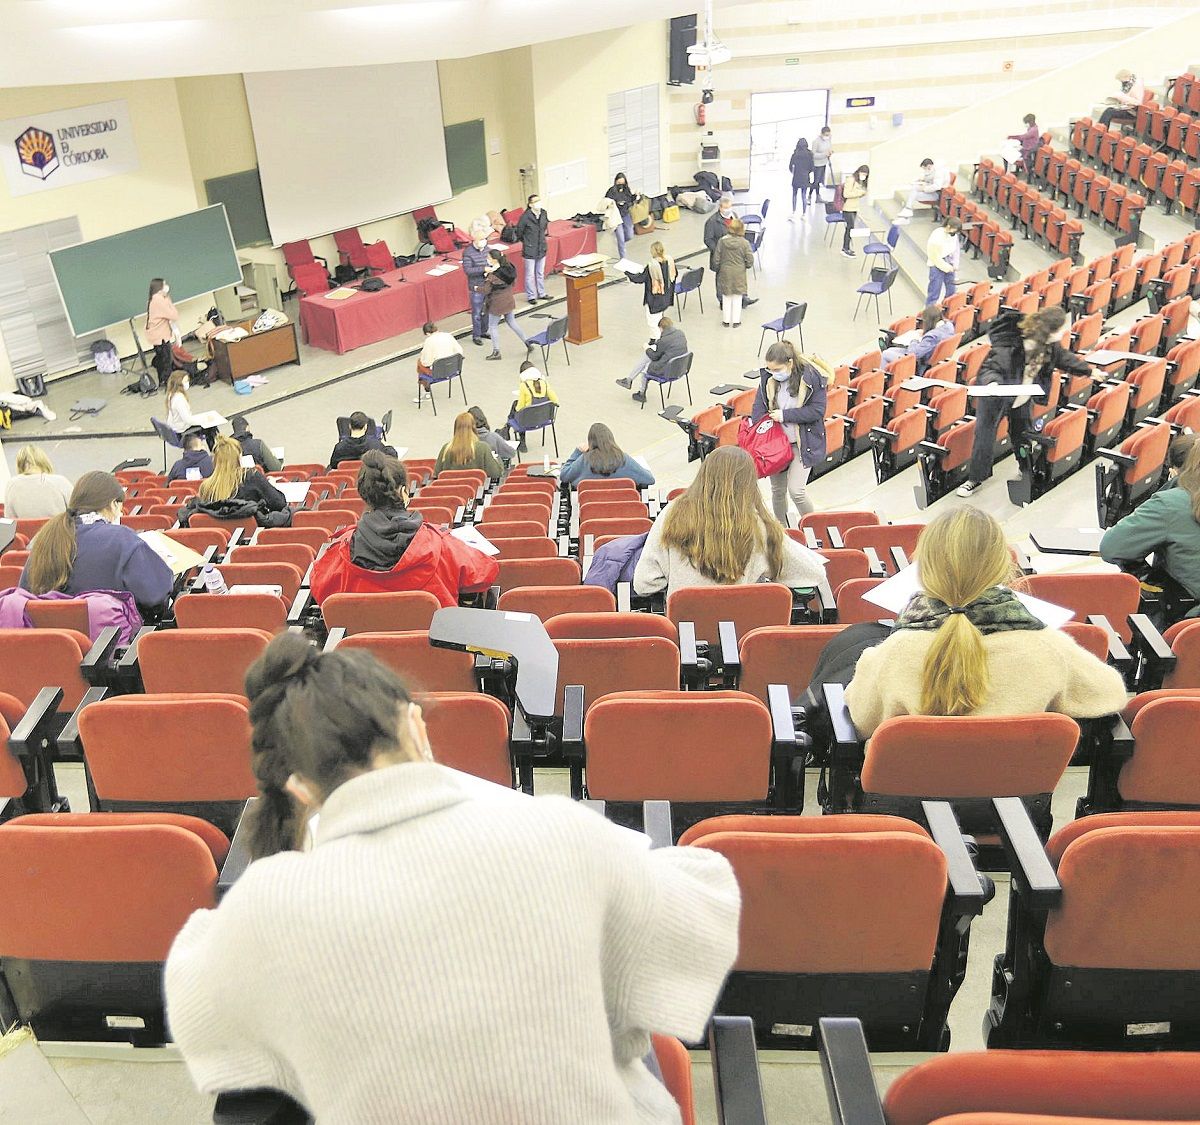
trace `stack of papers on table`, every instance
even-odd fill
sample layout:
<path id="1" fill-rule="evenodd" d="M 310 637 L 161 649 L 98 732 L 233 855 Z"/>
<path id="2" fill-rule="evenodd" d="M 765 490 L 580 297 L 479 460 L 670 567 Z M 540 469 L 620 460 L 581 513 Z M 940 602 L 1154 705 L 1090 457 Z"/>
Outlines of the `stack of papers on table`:
<path id="1" fill-rule="evenodd" d="M 342 287 L 333 290 L 325 294 L 326 299 L 339 300 L 344 300 L 354 296 L 358 291 L 350 288 Z"/>
<path id="2" fill-rule="evenodd" d="M 902 612 L 914 595 L 922 592 L 919 580 L 918 563 L 913 563 L 862 596 L 866 599 L 894 614 Z M 1017 598 L 1028 611 L 1050 628 L 1058 629 L 1073 619 L 1074 614 L 1071 610 L 1020 592 L 1014 592 Z"/>
<path id="3" fill-rule="evenodd" d="M 440 265 L 427 271 L 428 276 L 442 276 L 452 272 L 458 268 L 457 264 L 452 262 L 444 262 Z"/>
<path id="4" fill-rule="evenodd" d="M 196 425 L 206 429 L 213 428 L 218 428 L 223 425 L 227 424 L 227 419 L 216 411 L 207 411 L 205 412 L 193 414 L 193 423 Z"/>
<path id="5" fill-rule="evenodd" d="M 593 253 L 577 255 L 562 261 L 561 265 L 568 268 L 587 270 L 601 268 L 607 259 L 605 255 L 593 252 Z"/>

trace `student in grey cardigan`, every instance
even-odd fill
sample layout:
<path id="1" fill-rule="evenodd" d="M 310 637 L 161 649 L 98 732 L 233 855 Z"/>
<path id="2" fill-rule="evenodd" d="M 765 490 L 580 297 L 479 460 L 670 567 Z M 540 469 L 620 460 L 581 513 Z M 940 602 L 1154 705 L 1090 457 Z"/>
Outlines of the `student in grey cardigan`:
<path id="1" fill-rule="evenodd" d="M 688 353 L 688 345 L 685 335 L 681 328 L 676 327 L 670 317 L 664 315 L 658 322 L 660 335 L 645 351 L 645 357 L 637 363 L 629 376 L 616 381 L 619 386 L 630 390 L 634 379 L 640 379 L 639 389 L 631 395 L 635 401 L 644 402 L 650 376 L 663 374 L 671 360 Z"/>
<path id="2" fill-rule="evenodd" d="M 489 227 L 485 220 L 477 220 L 471 224 L 472 243 L 462 251 L 462 264 L 469 292 L 472 329 L 472 343 L 481 347 L 487 332 L 487 320 L 484 307 L 487 295 L 484 280 L 488 257 L 488 247 L 487 236 Z"/>
<path id="3" fill-rule="evenodd" d="M 516 447 L 491 428 L 486 416 L 479 406 L 470 406 L 467 411 L 475 419 L 475 428 L 477 437 L 485 443 L 497 457 L 503 461 L 511 461 L 515 454 Z"/>
<path id="4" fill-rule="evenodd" d="M 562 466 L 559 475 L 560 482 L 575 487 L 583 480 L 624 478 L 632 480 L 637 487 L 647 487 L 655 484 L 655 477 L 651 471 L 625 454 L 617 444 L 609 427 L 601 423 L 594 423 L 589 429 L 587 441 L 579 446 Z"/>

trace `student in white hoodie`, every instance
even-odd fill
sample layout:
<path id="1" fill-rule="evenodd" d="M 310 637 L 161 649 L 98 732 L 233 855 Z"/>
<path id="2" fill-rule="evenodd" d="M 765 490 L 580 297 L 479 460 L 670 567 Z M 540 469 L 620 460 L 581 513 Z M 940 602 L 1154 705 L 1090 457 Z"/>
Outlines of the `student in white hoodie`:
<path id="1" fill-rule="evenodd" d="M 325 1125 L 410 1121 L 433 1125 L 560 1121 L 589 1125 L 678 1123 L 678 1107 L 643 1062 L 654 1031 L 698 1040 L 736 953 L 740 898 L 735 878 L 724 857 L 698 848 L 649 849 L 647 840 L 564 798 L 526 796 L 436 764 L 419 708 L 396 676 L 365 653 L 346 649 L 321 654 L 303 639 L 283 633 L 247 673 L 254 768 L 262 795 L 250 833 L 255 860 L 217 909 L 199 911 L 185 924 L 168 957 L 165 986 L 171 1030 L 197 1085 L 208 1093 L 251 1087 L 279 1088 Z M 307 851 L 307 819 L 320 808 L 319 826 Z"/>

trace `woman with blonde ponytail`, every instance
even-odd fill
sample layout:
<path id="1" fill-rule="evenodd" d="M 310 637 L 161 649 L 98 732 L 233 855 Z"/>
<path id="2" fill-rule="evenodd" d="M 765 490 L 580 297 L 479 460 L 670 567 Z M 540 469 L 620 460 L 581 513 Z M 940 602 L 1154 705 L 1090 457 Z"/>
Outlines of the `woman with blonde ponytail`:
<path id="1" fill-rule="evenodd" d="M 282 1090 L 320 1122 L 568 1122 L 679 1122 L 679 1108 L 641 1060 L 652 1032 L 699 1039 L 737 952 L 739 890 L 729 862 L 716 851 L 694 848 L 647 849 L 640 837 L 561 797 L 531 797 L 437 763 L 441 740 L 456 737 L 449 717 L 427 731 L 422 709 L 396 675 L 365 651 L 343 647 L 323 653 L 304 637 L 285 633 L 275 638 L 245 676 L 252 731 L 252 765 L 262 796 L 251 815 L 252 863 L 217 909 L 195 911 L 173 943 L 164 973 L 171 1033 L 198 1086 L 207 1093 L 266 1086 Z M 518 974 L 509 971 L 513 950 L 542 950 Z M 505 1036 L 519 1012 L 521 1049 L 513 1051 Z"/>
<path id="2" fill-rule="evenodd" d="M 921 533 L 916 556 L 921 589 L 897 619 L 894 634 L 860 656 L 845 699 L 859 732 L 868 736 L 886 719 L 900 715 L 1001 715 L 1056 711 L 1079 719 L 1115 713 L 1124 706 L 1126 695 L 1121 675 L 1057 630 L 1050 629 L 1032 615 L 1007 587 L 1017 574 L 1001 525 L 988 514 L 969 506 L 938 515 Z"/>
<path id="3" fill-rule="evenodd" d="M 787 527 L 787 503 L 790 496 L 800 518 L 815 509 L 807 495 L 806 486 L 811 470 L 824 461 L 826 453 L 825 415 L 827 394 L 826 389 L 834 376 L 832 370 L 815 356 L 802 355 L 791 341 L 779 340 L 768 348 L 752 413 L 752 420 L 755 424 L 768 415 L 783 428 L 793 446 L 793 458 L 787 468 L 771 476 L 772 506 L 775 516 L 783 526 Z"/>

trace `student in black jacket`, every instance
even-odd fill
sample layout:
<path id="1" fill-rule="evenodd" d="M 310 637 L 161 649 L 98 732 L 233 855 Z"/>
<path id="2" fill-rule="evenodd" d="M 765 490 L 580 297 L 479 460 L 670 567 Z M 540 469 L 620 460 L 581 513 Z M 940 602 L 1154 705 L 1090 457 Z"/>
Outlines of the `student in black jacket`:
<path id="1" fill-rule="evenodd" d="M 202 512 L 233 501 L 251 502 L 256 505 L 255 519 L 261 526 L 287 526 L 291 523 L 290 512 L 286 498 L 257 468 L 249 469 L 241 465 L 242 449 L 238 442 L 229 437 L 219 436 L 216 441 L 213 455 L 214 471 L 201 485 L 194 501 L 187 506 Z"/>
<path id="2" fill-rule="evenodd" d="M 247 419 L 241 414 L 234 416 L 231 420 L 233 435 L 242 448 L 243 454 L 252 458 L 257 466 L 265 472 L 278 472 L 281 468 L 280 461 L 261 439 L 255 437 L 251 431 Z"/>
<path id="3" fill-rule="evenodd" d="M 645 396 L 650 376 L 663 374 L 671 360 L 688 353 L 688 344 L 682 329 L 675 327 L 672 319 L 664 315 L 659 321 L 660 336 L 645 349 L 645 358 L 640 360 L 628 377 L 616 381 L 619 386 L 630 389 L 635 378 L 640 379 L 639 389 L 631 396 L 636 402 L 645 402 Z"/>
<path id="4" fill-rule="evenodd" d="M 806 139 L 802 137 L 798 141 L 789 162 L 789 170 L 792 174 L 792 214 L 788 220 L 794 219 L 797 207 L 797 196 L 801 198 L 806 213 L 811 194 L 817 192 L 817 186 L 813 181 L 814 163 L 813 154 Z M 802 218 L 807 216 L 802 213 Z"/>
<path id="5" fill-rule="evenodd" d="M 1059 306 L 1044 308 L 1023 318 L 1016 310 L 1006 309 L 993 320 L 988 332 L 990 350 L 977 379 L 978 384 L 1026 384 L 1038 386 L 1049 392 L 1055 370 L 1101 378 L 1102 374 L 1085 361 L 1062 347 L 1061 342 L 1066 333 L 1066 315 Z M 975 399 L 975 427 L 969 479 L 956 491 L 959 496 L 971 496 L 991 476 L 995 441 L 1001 415 L 1007 411 L 1012 448 L 1022 471 L 1028 464 L 1027 440 L 1031 425 L 1030 395 L 1013 397 L 982 397 Z"/>
<path id="6" fill-rule="evenodd" d="M 342 461 L 361 460 L 367 450 L 378 449 L 393 457 L 397 456 L 395 449 L 385 444 L 376 436 L 367 434 L 368 418 L 362 411 L 356 411 L 349 416 L 349 436 L 339 440 L 334 447 L 330 458 L 329 469 L 337 468 Z"/>
<path id="7" fill-rule="evenodd" d="M 674 260 L 668 256 L 662 243 L 656 240 L 651 247 L 651 257 L 645 268 L 638 273 L 627 272 L 626 276 L 631 282 L 643 284 L 644 289 L 643 302 L 650 331 L 649 343 L 653 344 L 659 334 L 659 319 L 674 305 L 677 270 Z"/>
<path id="8" fill-rule="evenodd" d="M 614 231 L 617 245 L 618 257 L 624 259 L 627 241 L 634 236 L 634 226 L 630 211 L 638 196 L 630 189 L 626 175 L 621 171 L 614 179 L 613 185 L 606 193 L 606 198 L 611 199 L 616 205 L 622 221 Z"/>
<path id="9" fill-rule="evenodd" d="M 184 436 L 184 449 L 182 455 L 171 467 L 167 475 L 167 482 L 188 479 L 188 470 L 196 469 L 201 479 L 206 478 L 213 472 L 213 463 L 201 432 L 193 431 Z"/>
<path id="10" fill-rule="evenodd" d="M 549 298 L 545 291 L 545 267 L 548 245 L 547 241 L 548 219 L 538 195 L 532 195 L 528 197 L 526 210 L 516 224 L 516 233 L 522 244 L 522 256 L 524 260 L 524 285 L 526 298 L 532 303 Z"/>

